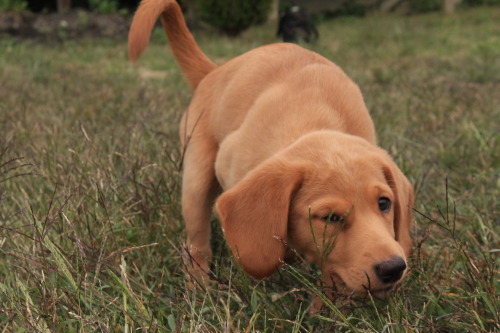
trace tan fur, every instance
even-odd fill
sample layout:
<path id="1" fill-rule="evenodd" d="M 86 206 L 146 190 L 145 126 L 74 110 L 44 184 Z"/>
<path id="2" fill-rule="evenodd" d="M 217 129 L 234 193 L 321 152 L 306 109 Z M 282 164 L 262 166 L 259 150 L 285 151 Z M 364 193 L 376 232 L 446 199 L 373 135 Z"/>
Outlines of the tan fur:
<path id="1" fill-rule="evenodd" d="M 408 258 L 411 248 L 410 228 L 413 199 L 412 186 L 384 150 L 376 146 L 374 126 L 358 88 L 339 67 L 319 55 L 292 44 L 274 44 L 252 50 L 217 67 L 201 52 L 187 28 L 178 5 L 172 0 L 143 0 L 134 18 L 130 32 L 129 47 L 131 60 L 135 60 L 146 47 L 155 20 L 160 16 L 175 56 L 192 87 L 196 89 L 191 102 L 181 121 L 181 140 L 186 149 L 182 190 L 182 208 L 186 226 L 188 250 L 192 261 L 191 274 L 207 281 L 212 253 L 210 247 L 210 217 L 214 201 L 228 243 L 238 261 L 249 274 L 262 279 L 271 274 L 281 265 L 288 245 L 323 270 L 323 282 L 344 291 L 362 294 L 368 289 L 376 295 L 383 296 L 395 285 L 380 282 L 374 271 L 374 266 L 395 257 Z M 346 216 L 344 223 L 327 223 L 320 218 L 332 212 Z M 388 197 L 393 204 L 389 213 L 379 211 L 378 199 Z"/>

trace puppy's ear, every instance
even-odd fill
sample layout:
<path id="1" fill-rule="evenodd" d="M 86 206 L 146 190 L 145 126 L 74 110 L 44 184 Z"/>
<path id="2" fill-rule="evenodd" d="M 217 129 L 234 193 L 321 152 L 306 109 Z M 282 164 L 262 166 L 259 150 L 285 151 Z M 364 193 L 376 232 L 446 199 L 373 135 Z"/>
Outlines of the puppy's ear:
<path id="1" fill-rule="evenodd" d="M 294 192 L 298 189 L 302 182 L 303 172 L 280 159 L 274 158 L 251 172 L 234 187 L 221 195 L 216 202 L 216 210 L 222 225 L 226 238 L 235 258 L 240 262 L 246 272 L 257 278 L 263 278 L 269 276 L 278 268 L 284 257 L 286 249 L 288 216 L 291 199 Z"/>
<path id="2" fill-rule="evenodd" d="M 405 252 L 405 254 L 408 258 L 411 252 L 412 242 L 410 234 L 410 230 L 412 219 L 412 211 L 414 203 L 414 194 L 413 187 L 397 166 L 392 161 L 387 165 L 383 165 L 383 171 L 387 182 L 392 189 L 395 195 L 395 202 L 394 213 L 395 219 L 394 224 L 396 239 L 400 244 Z"/>

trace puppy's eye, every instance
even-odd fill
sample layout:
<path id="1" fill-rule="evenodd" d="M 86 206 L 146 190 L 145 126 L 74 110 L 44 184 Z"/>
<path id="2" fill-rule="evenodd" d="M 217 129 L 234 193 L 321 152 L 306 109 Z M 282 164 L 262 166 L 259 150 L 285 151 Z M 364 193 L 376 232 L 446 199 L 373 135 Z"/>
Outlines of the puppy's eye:
<path id="1" fill-rule="evenodd" d="M 333 223 L 340 222 L 343 218 L 344 217 L 331 213 L 333 214 L 326 215 L 321 217 L 321 220 L 328 223 Z"/>
<path id="2" fill-rule="evenodd" d="M 389 212 L 391 207 L 391 203 L 390 199 L 389 199 L 385 197 L 380 197 L 378 201 L 378 205 L 381 212 L 385 213 Z"/>

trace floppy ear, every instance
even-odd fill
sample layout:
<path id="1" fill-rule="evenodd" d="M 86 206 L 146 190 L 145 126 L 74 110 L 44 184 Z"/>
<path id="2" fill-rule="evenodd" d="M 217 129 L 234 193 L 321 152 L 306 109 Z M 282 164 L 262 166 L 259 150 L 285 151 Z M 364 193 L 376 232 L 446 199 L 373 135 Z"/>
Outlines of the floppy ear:
<path id="1" fill-rule="evenodd" d="M 246 272 L 257 278 L 263 278 L 272 274 L 283 261 L 286 249 L 288 216 L 290 204 L 293 194 L 298 188 L 302 182 L 302 173 L 299 168 L 290 166 L 286 161 L 275 158 L 252 171 L 234 187 L 221 195 L 216 202 L 216 210 L 222 225 L 226 238 L 235 258 L 240 262 Z"/>
<path id="2" fill-rule="evenodd" d="M 396 239 L 400 244 L 405 252 L 406 258 L 411 254 L 412 240 L 410 234 L 410 228 L 412 220 L 412 210 L 414 203 L 414 196 L 413 187 L 397 166 L 392 162 L 388 165 L 384 165 L 383 168 L 384 175 L 387 182 L 393 191 L 395 195 L 394 220 L 395 218 L 394 224 Z"/>

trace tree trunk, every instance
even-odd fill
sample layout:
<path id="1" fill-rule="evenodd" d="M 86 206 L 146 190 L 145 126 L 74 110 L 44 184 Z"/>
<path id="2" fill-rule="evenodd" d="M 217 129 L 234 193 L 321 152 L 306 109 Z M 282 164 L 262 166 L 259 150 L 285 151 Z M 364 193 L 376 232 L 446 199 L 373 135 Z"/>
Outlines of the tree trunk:
<path id="1" fill-rule="evenodd" d="M 445 14 L 451 14 L 454 12 L 455 8 L 455 6 L 461 1 L 459 0 L 443 0 L 442 5 L 443 10 Z"/>
<path id="2" fill-rule="evenodd" d="M 273 0 L 272 2 L 271 11 L 268 17 L 267 21 L 270 23 L 277 23 L 279 20 L 279 0 Z"/>

